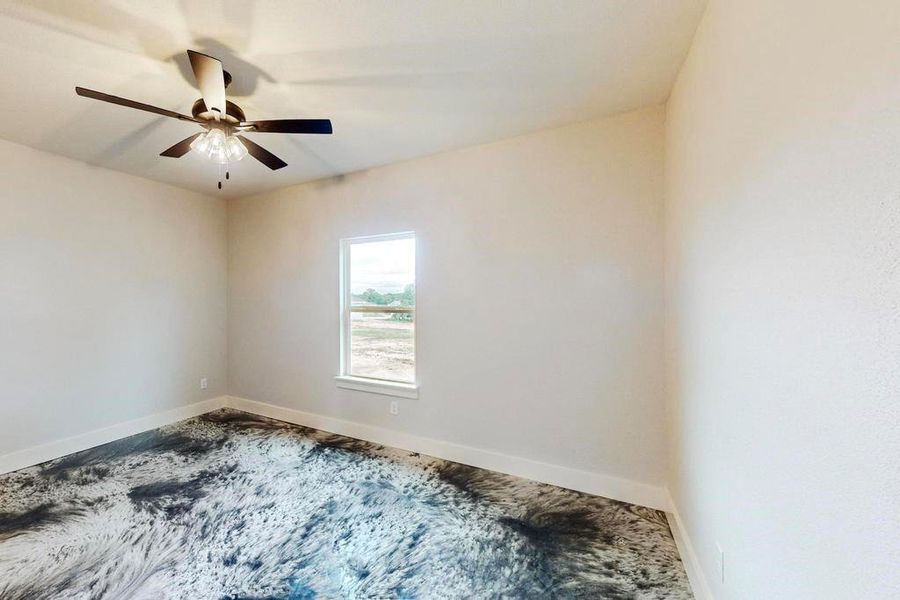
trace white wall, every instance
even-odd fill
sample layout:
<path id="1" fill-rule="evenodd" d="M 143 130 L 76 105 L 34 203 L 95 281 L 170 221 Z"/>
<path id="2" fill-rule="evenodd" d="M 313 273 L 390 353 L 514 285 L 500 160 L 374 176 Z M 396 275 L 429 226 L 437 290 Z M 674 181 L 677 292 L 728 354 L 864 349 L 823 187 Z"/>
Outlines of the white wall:
<path id="1" fill-rule="evenodd" d="M 237 200 L 229 204 L 229 391 L 233 395 L 427 437 L 657 485 L 664 484 L 664 401 L 662 395 L 662 244 L 663 108 L 657 107 Z M 401 400 L 400 416 L 389 416 L 387 397 L 334 387 L 339 362 L 338 255 L 340 238 L 412 230 L 418 239 L 418 373 L 421 385 L 419 400 Z"/>
<path id="2" fill-rule="evenodd" d="M 166 410 L 225 393 L 226 304 L 226 214 L 224 201 L 81 163 L 0 140 L 0 418 L 0 455 Z M 209 377 L 209 390 L 199 390 L 199 377 Z"/>
<path id="3" fill-rule="evenodd" d="M 895 0 L 856 2 L 712 0 L 668 105 L 666 163 L 669 390 L 672 401 L 672 492 L 716 598 L 854 599 L 900 597 L 900 4 Z M 715 542 L 725 549 L 726 584 L 717 583 Z"/>

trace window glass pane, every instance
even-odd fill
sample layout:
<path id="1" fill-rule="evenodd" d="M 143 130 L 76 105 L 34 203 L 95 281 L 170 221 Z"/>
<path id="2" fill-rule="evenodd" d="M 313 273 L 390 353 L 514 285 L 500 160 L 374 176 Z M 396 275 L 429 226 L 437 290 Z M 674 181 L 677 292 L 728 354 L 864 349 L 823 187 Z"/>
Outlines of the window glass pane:
<path id="1" fill-rule="evenodd" d="M 414 313 L 390 312 L 353 312 L 352 307 L 370 307 L 415 308 L 415 238 L 407 237 L 402 239 L 351 242 L 349 249 L 349 281 L 351 306 L 349 340 L 349 375 L 415 383 L 414 344 Z"/>
<path id="2" fill-rule="evenodd" d="M 350 250 L 350 284 L 352 305 L 391 305 L 414 306 L 415 291 L 415 242 L 414 237 L 396 240 L 352 243 Z"/>
<path id="3" fill-rule="evenodd" d="M 400 313 L 368 313 L 352 312 L 350 332 L 350 375 L 414 383 L 415 379 L 414 362 L 414 323 L 410 314 Z"/>

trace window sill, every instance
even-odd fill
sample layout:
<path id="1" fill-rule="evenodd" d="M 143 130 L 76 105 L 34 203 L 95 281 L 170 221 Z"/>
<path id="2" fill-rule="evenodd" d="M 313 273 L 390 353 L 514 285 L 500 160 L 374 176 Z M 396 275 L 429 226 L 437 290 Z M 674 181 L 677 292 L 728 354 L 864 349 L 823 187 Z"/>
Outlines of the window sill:
<path id="1" fill-rule="evenodd" d="M 390 396 L 412 399 L 418 399 L 418 387 L 414 384 L 391 382 L 352 376 L 336 376 L 335 379 L 337 387 L 342 388 Z"/>

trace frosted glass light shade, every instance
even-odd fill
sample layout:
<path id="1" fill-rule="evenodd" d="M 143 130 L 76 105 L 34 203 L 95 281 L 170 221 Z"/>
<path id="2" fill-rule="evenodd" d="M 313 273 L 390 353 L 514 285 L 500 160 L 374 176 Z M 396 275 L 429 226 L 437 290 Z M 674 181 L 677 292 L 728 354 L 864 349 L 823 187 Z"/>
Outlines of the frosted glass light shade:
<path id="1" fill-rule="evenodd" d="M 203 133 L 190 143 L 190 147 L 194 150 L 201 154 L 206 155 L 208 151 L 209 147 L 208 133 Z"/>
<path id="2" fill-rule="evenodd" d="M 238 161 L 248 154 L 245 147 L 235 135 L 226 135 L 221 129 L 211 129 L 197 138 L 190 145 L 193 150 L 215 162 L 221 164 L 225 164 Z"/>
<path id="3" fill-rule="evenodd" d="M 248 153 L 246 148 L 237 137 L 232 135 L 227 138 L 226 145 L 228 159 L 232 161 L 239 161 Z"/>

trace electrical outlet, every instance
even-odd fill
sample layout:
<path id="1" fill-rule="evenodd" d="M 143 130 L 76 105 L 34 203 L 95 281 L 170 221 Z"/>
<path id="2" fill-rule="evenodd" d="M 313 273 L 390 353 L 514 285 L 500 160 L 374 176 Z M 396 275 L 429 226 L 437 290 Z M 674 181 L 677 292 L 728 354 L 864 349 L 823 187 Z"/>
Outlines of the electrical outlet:
<path id="1" fill-rule="evenodd" d="M 398 401 L 390 401 L 389 411 L 391 415 L 398 415 L 399 411 L 399 405 Z"/>
<path id="2" fill-rule="evenodd" d="M 720 544 L 716 541 L 716 548 L 717 552 L 716 559 L 716 564 L 719 581 L 724 584 L 725 582 L 725 557 L 724 552 Z"/>
<path id="3" fill-rule="evenodd" d="M 200 389 L 204 389 L 204 390 L 208 388 L 208 379 L 206 378 L 201 378 L 200 381 Z"/>

